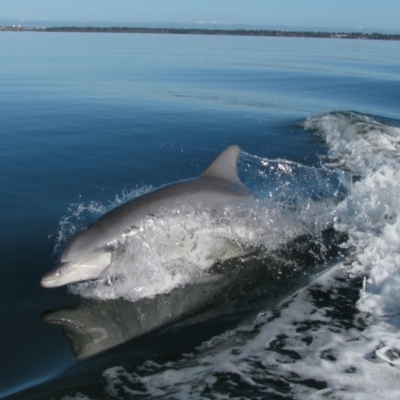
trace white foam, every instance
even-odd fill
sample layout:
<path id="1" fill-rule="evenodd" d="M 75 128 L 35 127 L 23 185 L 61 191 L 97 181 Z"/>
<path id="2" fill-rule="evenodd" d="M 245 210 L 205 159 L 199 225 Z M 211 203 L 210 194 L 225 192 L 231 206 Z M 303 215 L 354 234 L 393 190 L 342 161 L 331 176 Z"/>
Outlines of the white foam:
<path id="1" fill-rule="evenodd" d="M 372 117 L 352 112 L 334 112 L 308 119 L 303 123 L 306 129 L 315 131 L 324 138 L 329 146 L 329 155 L 336 160 L 337 167 L 346 169 L 360 178 L 351 186 L 349 196 L 339 204 L 336 210 L 337 221 L 336 228 L 350 235 L 349 245 L 357 247 L 357 253 L 352 265 L 354 272 L 368 274 L 369 278 L 366 281 L 357 304 L 360 310 L 380 315 L 392 315 L 400 312 L 400 222 L 398 218 L 400 211 L 400 128 L 379 122 Z"/>
<path id="2" fill-rule="evenodd" d="M 247 204 L 227 206 L 222 214 L 216 216 L 208 209 L 196 209 L 184 206 L 172 211 L 166 210 L 162 218 L 148 218 L 139 226 L 131 231 L 126 240 L 124 251 L 115 258 L 110 267 L 100 279 L 71 285 L 69 290 L 82 296 L 103 299 L 112 299 L 120 297 L 133 301 L 146 297 L 153 297 L 158 294 L 167 293 L 177 287 L 206 278 L 208 269 L 217 261 L 222 261 L 235 257 L 241 256 L 261 247 L 269 251 L 274 250 L 289 240 L 309 232 L 306 224 L 299 220 L 296 213 L 283 209 L 272 203 L 263 201 L 252 201 Z"/>
<path id="3" fill-rule="evenodd" d="M 163 365 L 153 364 L 147 369 L 147 363 L 133 371 L 128 368 L 116 367 L 106 370 L 103 375 L 106 382 L 105 390 L 108 395 L 118 394 L 122 397 L 129 394 L 133 387 L 139 388 L 142 395 L 182 399 L 205 399 L 212 393 L 214 398 L 249 398 L 283 396 L 299 399 L 307 398 L 314 399 L 331 398 L 373 400 L 379 398 L 398 399 L 400 372 L 398 366 L 399 354 L 393 324 L 377 325 L 364 314 L 332 318 L 332 313 L 345 311 L 346 300 L 340 291 L 347 286 L 345 270 L 333 268 L 314 281 L 309 287 L 300 289 L 291 297 L 282 302 L 276 309 L 262 313 L 253 323 L 225 333 L 208 341 L 191 354 L 176 362 L 169 362 Z M 317 304 L 319 292 L 326 296 L 325 305 Z M 382 338 L 393 338 L 391 345 L 382 346 Z"/>

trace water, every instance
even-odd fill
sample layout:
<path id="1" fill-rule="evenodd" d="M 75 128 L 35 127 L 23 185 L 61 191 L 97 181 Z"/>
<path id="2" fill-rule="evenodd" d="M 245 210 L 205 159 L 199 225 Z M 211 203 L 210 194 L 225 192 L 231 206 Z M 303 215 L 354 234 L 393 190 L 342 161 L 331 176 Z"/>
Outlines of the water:
<path id="1" fill-rule="evenodd" d="M 348 40 L 152 35 L 2 32 L 0 36 L 0 122 L 1 210 L 1 284 L 0 397 L 101 399 L 162 397 L 169 398 L 375 398 L 384 391 L 386 398 L 396 398 L 400 385 L 399 299 L 400 281 L 398 202 L 400 117 L 399 43 Z M 172 213 L 159 222 L 147 221 L 105 280 L 49 290 L 39 287 L 41 276 L 56 264 L 60 249 L 71 234 L 122 201 L 161 185 L 199 175 L 219 152 L 232 143 L 242 146 L 238 175 L 260 201 L 239 209 L 227 208 L 224 223 L 218 226 L 206 210 L 185 209 L 179 216 Z M 191 232 L 197 253 L 179 245 Z M 132 274 L 132 257 L 140 261 Z M 222 252 L 234 258 L 221 261 Z"/>

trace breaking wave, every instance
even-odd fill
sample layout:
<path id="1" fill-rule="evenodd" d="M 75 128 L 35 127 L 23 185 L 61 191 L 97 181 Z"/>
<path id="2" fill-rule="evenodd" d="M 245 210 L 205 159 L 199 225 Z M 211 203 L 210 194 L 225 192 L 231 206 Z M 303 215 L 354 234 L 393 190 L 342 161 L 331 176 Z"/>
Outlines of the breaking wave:
<path id="1" fill-rule="evenodd" d="M 400 213 L 400 128 L 372 117 L 354 112 L 333 112 L 310 118 L 303 123 L 305 129 L 316 133 L 324 138 L 329 148 L 329 155 L 331 159 L 331 167 L 349 171 L 355 181 L 349 188 L 349 195 L 339 203 L 335 211 L 335 228 L 349 235 L 348 245 L 355 248 L 354 257 L 348 261 L 352 272 L 357 275 L 362 274 L 366 276 L 360 298 L 357 304 L 360 310 L 379 315 L 388 315 L 400 313 L 400 221 L 398 217 Z"/>

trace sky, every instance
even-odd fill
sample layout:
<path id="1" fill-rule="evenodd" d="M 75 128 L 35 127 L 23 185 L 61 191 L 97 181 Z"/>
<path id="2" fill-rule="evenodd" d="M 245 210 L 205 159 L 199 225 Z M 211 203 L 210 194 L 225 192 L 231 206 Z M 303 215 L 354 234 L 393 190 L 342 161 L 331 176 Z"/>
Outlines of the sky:
<path id="1" fill-rule="evenodd" d="M 400 30 L 400 0 L 33 0 L 0 0 L 0 20 L 29 21 L 81 21 L 93 23 L 98 22 L 114 22 L 118 25 L 132 23 L 185 24 L 216 24 L 239 25 L 272 26 L 337 28 L 343 27 L 353 29 Z"/>

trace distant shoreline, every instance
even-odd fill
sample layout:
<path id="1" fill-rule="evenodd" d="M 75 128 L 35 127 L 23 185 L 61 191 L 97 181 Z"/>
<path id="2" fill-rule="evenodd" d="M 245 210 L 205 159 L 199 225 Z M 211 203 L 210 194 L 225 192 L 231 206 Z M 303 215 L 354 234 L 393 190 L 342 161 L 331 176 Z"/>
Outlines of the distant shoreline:
<path id="1" fill-rule="evenodd" d="M 196 28 L 192 29 L 184 28 L 151 28 L 111 27 L 50 27 L 46 28 L 30 27 L 22 27 L 18 25 L 0 26 L 0 31 L 39 32 L 71 32 L 94 33 L 144 33 L 167 34 L 175 34 L 214 35 L 247 36 L 282 37 L 324 38 L 345 39 L 380 40 L 400 40 L 400 34 L 392 34 L 372 33 L 368 34 L 360 32 L 327 32 L 305 31 L 260 30 L 240 29 L 200 29 Z"/>

